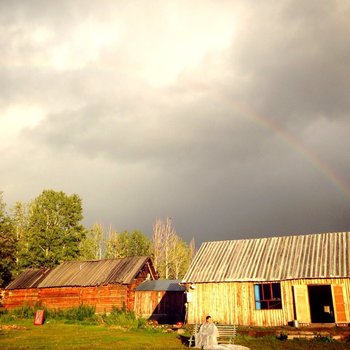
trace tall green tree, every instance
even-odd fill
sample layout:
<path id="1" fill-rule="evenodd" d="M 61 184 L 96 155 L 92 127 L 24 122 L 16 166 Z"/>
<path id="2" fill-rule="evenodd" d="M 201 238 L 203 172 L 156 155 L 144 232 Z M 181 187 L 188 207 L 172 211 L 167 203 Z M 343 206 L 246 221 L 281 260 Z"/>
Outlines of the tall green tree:
<path id="1" fill-rule="evenodd" d="M 120 258 L 134 256 L 145 256 L 150 255 L 151 251 L 151 240 L 140 231 L 136 230 L 131 232 L 125 231 L 121 233 L 113 232 L 111 234 L 107 241 L 107 247 L 106 256 L 109 258 Z"/>
<path id="2" fill-rule="evenodd" d="M 16 263 L 17 243 L 16 235 L 15 235 L 12 221 L 10 217 L 6 212 L 6 206 L 3 200 L 3 194 L 4 193 L 0 192 L 0 287 L 6 286 L 11 279 L 13 271 L 15 268 Z"/>
<path id="3" fill-rule="evenodd" d="M 83 218 L 82 211 L 82 202 L 79 196 L 75 194 L 68 196 L 63 191 L 58 192 L 53 190 L 44 190 L 30 205 L 28 224 L 28 228 L 26 235 L 27 249 L 23 252 L 22 263 L 24 267 L 53 267 L 65 260 L 71 260 L 79 257 L 79 246 L 81 241 L 85 235 L 85 230 L 81 223 Z"/>

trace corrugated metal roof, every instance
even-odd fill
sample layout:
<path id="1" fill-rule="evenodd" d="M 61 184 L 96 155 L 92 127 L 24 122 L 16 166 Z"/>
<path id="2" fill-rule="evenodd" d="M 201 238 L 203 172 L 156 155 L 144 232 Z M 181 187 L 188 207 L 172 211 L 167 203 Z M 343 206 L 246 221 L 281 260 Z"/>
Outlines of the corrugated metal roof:
<path id="1" fill-rule="evenodd" d="M 54 268 L 51 272 L 38 286 L 39 288 L 52 287 L 75 286 L 94 286 L 120 283 L 123 284 L 130 284 L 137 274 L 148 261 L 150 257 L 144 256 L 139 257 L 130 257 L 118 259 L 95 260 L 89 261 L 71 261 L 65 262 Z"/>
<path id="2" fill-rule="evenodd" d="M 331 233 L 302 235 L 264 238 L 207 242 L 202 244 L 182 281 L 183 283 L 196 282 L 254 281 L 271 281 L 292 279 L 313 278 L 350 277 L 350 232 Z"/>
<path id="3" fill-rule="evenodd" d="M 23 272 L 13 281 L 5 288 L 9 290 L 16 289 L 36 288 L 41 281 L 47 276 L 50 271 L 49 269 L 28 269 Z"/>
<path id="4" fill-rule="evenodd" d="M 185 291 L 185 287 L 178 284 L 182 281 L 178 280 L 172 280 L 161 279 L 157 280 L 149 280 L 145 281 L 138 286 L 135 290 L 138 291 L 164 291 L 181 292 Z"/>

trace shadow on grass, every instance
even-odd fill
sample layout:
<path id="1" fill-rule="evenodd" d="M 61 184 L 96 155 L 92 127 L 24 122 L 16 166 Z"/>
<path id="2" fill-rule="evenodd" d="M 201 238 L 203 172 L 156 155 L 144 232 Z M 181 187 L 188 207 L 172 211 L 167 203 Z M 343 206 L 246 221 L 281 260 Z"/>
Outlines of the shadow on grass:
<path id="1" fill-rule="evenodd" d="M 182 345 L 186 346 L 187 348 L 189 345 L 189 338 L 190 338 L 189 336 L 179 335 L 179 337 L 181 341 Z"/>

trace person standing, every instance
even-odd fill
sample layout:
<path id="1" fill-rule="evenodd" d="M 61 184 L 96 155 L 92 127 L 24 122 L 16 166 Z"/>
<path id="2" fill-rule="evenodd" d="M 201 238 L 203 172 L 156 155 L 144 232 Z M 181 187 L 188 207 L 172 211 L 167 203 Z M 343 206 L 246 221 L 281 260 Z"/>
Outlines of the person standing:
<path id="1" fill-rule="evenodd" d="M 195 336 L 195 347 L 201 349 L 213 349 L 213 347 L 217 345 L 217 338 L 219 334 L 216 326 L 213 322 L 211 316 L 207 316 L 205 322 L 201 326 L 198 333 Z"/>

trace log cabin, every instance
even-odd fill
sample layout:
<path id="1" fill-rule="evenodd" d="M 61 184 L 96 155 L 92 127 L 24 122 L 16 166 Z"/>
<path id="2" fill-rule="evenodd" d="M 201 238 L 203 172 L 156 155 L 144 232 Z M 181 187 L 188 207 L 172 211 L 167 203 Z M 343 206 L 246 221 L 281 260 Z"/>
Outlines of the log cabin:
<path id="1" fill-rule="evenodd" d="M 116 259 L 95 260 L 87 261 L 66 261 L 51 270 L 39 269 L 29 269 L 25 271 L 6 287 L 3 300 L 3 307 L 7 309 L 17 308 L 25 305 L 32 306 L 39 304 L 49 309 L 60 309 L 76 307 L 83 305 L 95 307 L 97 313 L 109 312 L 114 308 L 125 308 L 130 311 L 134 311 L 134 298 L 135 288 L 145 280 L 157 278 L 151 259 L 145 256 Z"/>
<path id="2" fill-rule="evenodd" d="M 270 326 L 327 324 L 348 325 L 350 321 L 349 315 L 350 303 L 350 232 L 329 233 L 263 238 L 205 242 L 200 247 L 182 281 L 186 288 L 188 306 L 187 319 L 188 324 L 201 323 L 206 315 L 211 315 L 217 323 L 256 326 Z"/>

